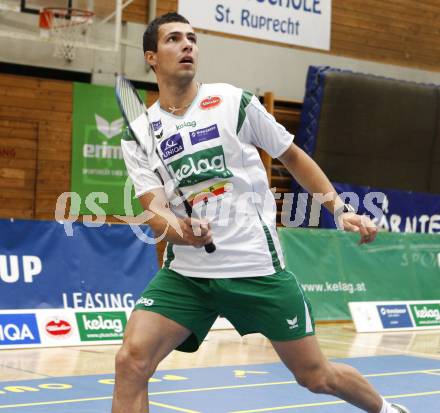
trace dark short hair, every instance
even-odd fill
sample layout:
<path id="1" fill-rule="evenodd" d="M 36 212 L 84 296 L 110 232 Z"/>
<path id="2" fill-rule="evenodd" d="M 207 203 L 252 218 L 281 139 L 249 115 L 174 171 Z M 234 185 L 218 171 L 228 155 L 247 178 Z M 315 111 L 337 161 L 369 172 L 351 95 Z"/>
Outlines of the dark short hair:
<path id="1" fill-rule="evenodd" d="M 176 22 L 190 24 L 186 18 L 179 14 L 175 12 L 171 12 L 160 16 L 156 18 L 149 24 L 144 33 L 143 38 L 143 52 L 150 51 L 157 52 L 158 34 L 159 27 L 164 24 L 169 23 Z"/>

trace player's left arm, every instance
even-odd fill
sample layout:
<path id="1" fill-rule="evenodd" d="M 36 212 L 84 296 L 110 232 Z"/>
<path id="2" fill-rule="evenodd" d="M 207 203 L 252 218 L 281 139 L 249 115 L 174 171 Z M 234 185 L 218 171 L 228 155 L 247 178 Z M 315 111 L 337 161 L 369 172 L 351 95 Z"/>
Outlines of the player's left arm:
<path id="1" fill-rule="evenodd" d="M 373 242 L 377 234 L 377 229 L 374 223 L 368 217 L 357 214 L 353 212 L 341 212 L 344 208 L 344 204 L 338 195 L 335 189 L 327 177 L 317 163 L 300 148 L 296 145 L 293 142 L 278 158 L 302 187 L 306 189 L 311 194 L 331 194 L 330 199 L 322 203 L 332 214 L 337 214 L 341 226 L 345 231 L 360 232 L 360 244 Z"/>

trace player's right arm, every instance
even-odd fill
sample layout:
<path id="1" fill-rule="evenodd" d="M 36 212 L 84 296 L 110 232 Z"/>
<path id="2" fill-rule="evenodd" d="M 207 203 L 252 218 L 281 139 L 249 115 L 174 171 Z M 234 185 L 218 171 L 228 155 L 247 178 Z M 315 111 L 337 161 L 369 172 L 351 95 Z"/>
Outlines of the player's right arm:
<path id="1" fill-rule="evenodd" d="M 174 244 L 185 245 L 190 245 L 199 248 L 211 242 L 212 238 L 211 230 L 209 225 L 196 219 L 184 218 L 178 217 L 170 208 L 168 200 L 166 196 L 163 182 L 155 172 L 151 169 L 150 164 L 145 154 L 138 145 L 127 129 L 126 129 L 121 140 L 121 147 L 127 170 L 135 188 L 135 192 L 145 213 L 129 220 L 138 224 L 148 224 L 153 231 L 157 240 L 164 240 Z M 127 221 L 127 217 L 123 220 Z"/>
<path id="2" fill-rule="evenodd" d="M 157 239 L 163 239 L 171 243 L 181 245 L 188 245 L 200 248 L 212 242 L 212 233 L 209 224 L 196 219 L 182 218 L 177 217 L 170 208 L 163 188 L 156 188 L 138 197 L 142 207 L 147 213 L 148 219 L 147 224 L 151 227 Z"/>

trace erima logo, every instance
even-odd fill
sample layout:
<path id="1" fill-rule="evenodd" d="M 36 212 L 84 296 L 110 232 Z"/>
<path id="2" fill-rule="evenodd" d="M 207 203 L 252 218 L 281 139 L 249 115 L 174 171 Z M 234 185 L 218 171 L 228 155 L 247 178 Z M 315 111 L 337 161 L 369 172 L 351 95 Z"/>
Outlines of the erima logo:
<path id="1" fill-rule="evenodd" d="M 107 139 L 111 139 L 116 136 L 122 133 L 123 126 L 124 122 L 122 117 L 112 122 L 109 122 L 105 119 L 97 114 L 95 114 L 96 126 L 98 131 L 104 135 Z"/>
<path id="2" fill-rule="evenodd" d="M 154 304 L 154 300 L 153 299 L 149 299 L 144 297 L 142 297 L 136 301 L 136 305 L 151 306 Z"/>
<path id="3" fill-rule="evenodd" d="M 291 319 L 286 319 L 287 322 L 289 326 L 289 329 L 294 329 L 298 327 L 299 327 L 298 321 L 298 317 L 296 315 L 296 317 L 290 320 Z"/>

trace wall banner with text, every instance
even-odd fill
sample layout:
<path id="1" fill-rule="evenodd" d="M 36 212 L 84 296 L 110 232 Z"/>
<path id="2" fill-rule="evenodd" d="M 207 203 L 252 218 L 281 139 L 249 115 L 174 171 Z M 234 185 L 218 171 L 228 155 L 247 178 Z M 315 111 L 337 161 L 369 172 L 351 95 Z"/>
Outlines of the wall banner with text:
<path id="1" fill-rule="evenodd" d="M 391 301 L 383 302 L 379 301 L 367 302 L 350 302 L 349 305 L 350 312 L 357 332 L 376 332 L 389 331 L 433 329 L 440 329 L 440 300 L 432 300 L 430 301 Z"/>
<path id="2" fill-rule="evenodd" d="M 330 0 L 203 0 L 179 0 L 179 13 L 186 17 L 193 27 L 197 28 L 277 42 L 318 49 L 330 50 L 331 16 L 332 5 Z"/>
<path id="3" fill-rule="evenodd" d="M 74 83 L 73 98 L 72 143 L 72 168 L 71 191 L 79 194 L 80 198 L 79 214 L 110 215 L 131 215 L 131 208 L 127 210 L 124 204 L 124 188 L 127 181 L 128 175 L 122 155 L 120 143 L 124 125 L 123 119 L 116 102 L 114 87 L 87 84 L 83 83 Z M 132 200 L 130 204 L 137 215 L 141 210 L 139 203 Z M 141 98 L 145 97 L 145 91 L 139 91 Z"/>
<path id="4" fill-rule="evenodd" d="M 0 310 L 38 309 L 47 308 L 87 308 L 91 309 L 114 308 L 132 308 L 146 286 L 158 270 L 156 245 L 143 243 L 133 231 L 130 226 L 121 224 L 103 225 L 99 227 L 88 227 L 80 223 L 72 223 L 72 236 L 67 236 L 63 225 L 50 221 L 0 220 L 0 234 L 8 234 L 0 238 Z M 150 227 L 144 225 L 138 228 L 147 236 L 154 237 Z"/>
<path id="5" fill-rule="evenodd" d="M 394 232 L 440 234 L 440 196 L 435 194 L 360 186 L 350 184 L 338 183 L 333 183 L 336 190 L 345 203 L 350 203 L 359 214 L 368 216 L 373 219 L 379 229 Z M 332 214 L 322 207 L 320 227 L 325 228 L 336 228 L 335 220 Z"/>
<path id="6" fill-rule="evenodd" d="M 386 301 L 437 300 L 440 296 L 440 240 L 437 234 L 405 234 L 381 232 L 373 243 L 359 246 L 359 234 L 335 230 L 279 228 L 279 235 L 285 257 L 286 267 L 296 275 L 305 293 L 312 303 L 315 318 L 319 320 L 350 320 L 348 303 L 356 301 Z"/>

